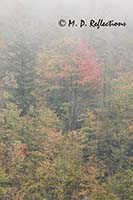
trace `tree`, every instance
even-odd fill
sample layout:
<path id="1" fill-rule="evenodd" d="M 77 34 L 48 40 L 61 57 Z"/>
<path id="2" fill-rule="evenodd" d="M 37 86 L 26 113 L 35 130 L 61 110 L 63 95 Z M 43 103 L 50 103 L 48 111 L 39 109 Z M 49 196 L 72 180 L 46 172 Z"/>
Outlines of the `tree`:
<path id="1" fill-rule="evenodd" d="M 63 47 L 61 46 L 58 51 L 58 52 L 54 52 L 54 50 L 45 50 L 43 54 L 42 52 L 39 57 L 40 67 L 38 71 L 40 75 L 40 80 L 41 84 L 44 84 L 43 88 L 45 88 L 44 93 L 45 91 L 46 100 L 49 106 L 56 111 L 58 116 L 64 121 L 66 125 L 65 130 L 74 130 L 82 126 L 78 121 L 78 116 L 87 108 L 88 104 L 88 98 L 93 98 L 93 95 L 97 90 L 100 84 L 100 78 L 101 72 L 100 67 L 96 59 L 95 59 L 93 50 L 90 48 L 88 48 L 86 44 L 82 43 L 75 45 L 76 47 L 73 49 L 71 46 L 71 52 L 65 52 L 64 46 L 66 47 L 68 44 L 72 46 L 72 41 L 66 40 Z M 81 108 L 80 103 L 81 101 L 83 106 L 83 100 L 85 107 Z M 86 95 L 85 93 L 88 93 L 87 97 L 83 99 L 82 97 Z M 54 68 L 54 74 L 52 73 Z M 58 53 L 59 52 L 59 56 Z"/>
<path id="2" fill-rule="evenodd" d="M 120 173 L 120 172 L 117 173 L 113 176 L 108 179 L 107 185 L 106 188 L 107 186 L 107 191 L 112 192 L 118 196 L 119 196 L 120 200 L 126 200 L 124 199 L 131 200 L 132 198 L 132 186 L 133 182 L 132 179 L 133 173 L 131 169 L 127 170 L 124 170 L 124 171 Z"/>

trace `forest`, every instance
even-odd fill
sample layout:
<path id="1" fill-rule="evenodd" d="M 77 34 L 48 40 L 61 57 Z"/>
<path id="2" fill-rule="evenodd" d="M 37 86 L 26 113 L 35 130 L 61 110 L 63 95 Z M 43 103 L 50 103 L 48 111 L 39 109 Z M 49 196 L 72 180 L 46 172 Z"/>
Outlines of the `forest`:
<path id="1" fill-rule="evenodd" d="M 58 17 L 56 18 L 57 26 L 55 24 L 55 20 L 51 17 L 48 22 L 44 18 L 37 15 L 33 15 L 28 6 L 18 1 L 14 0 L 14 6 L 10 7 L 10 11 L 1 13 L 0 25 L 0 128 L 0 200 L 133 200 L 133 168 L 132 151 L 133 127 L 132 123 L 133 77 L 132 71 L 133 57 L 133 26 L 118 28 L 106 27 L 99 30 L 84 30 L 63 28 L 58 26 Z"/>

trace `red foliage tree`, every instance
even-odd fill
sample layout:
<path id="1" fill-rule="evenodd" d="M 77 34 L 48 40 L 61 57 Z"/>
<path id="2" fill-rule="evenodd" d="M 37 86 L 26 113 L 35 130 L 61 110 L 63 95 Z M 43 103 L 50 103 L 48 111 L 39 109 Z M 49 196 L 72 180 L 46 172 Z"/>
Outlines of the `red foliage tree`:
<path id="1" fill-rule="evenodd" d="M 69 65 L 65 64 L 64 67 L 64 74 L 62 74 L 66 79 L 70 77 L 70 75 L 72 76 L 74 81 L 79 85 L 83 85 L 88 82 L 92 82 L 96 84 L 97 84 L 100 82 L 101 72 L 100 66 L 97 61 L 94 55 L 94 50 L 91 48 L 88 49 L 87 45 L 85 43 L 81 43 L 78 48 L 74 51 L 70 59 L 72 59 L 71 60 L 73 64 Z"/>

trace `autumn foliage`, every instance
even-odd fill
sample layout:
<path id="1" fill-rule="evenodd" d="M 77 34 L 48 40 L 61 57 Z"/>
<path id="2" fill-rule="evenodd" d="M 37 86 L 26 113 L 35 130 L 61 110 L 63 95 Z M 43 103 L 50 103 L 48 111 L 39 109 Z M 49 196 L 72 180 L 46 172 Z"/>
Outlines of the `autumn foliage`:
<path id="1" fill-rule="evenodd" d="M 5 67 L 1 73 L 0 90 L 0 200 L 131 200 L 132 154 L 132 145 L 131 141 L 133 128 L 132 124 L 131 105 L 131 72 L 121 73 L 112 72 L 112 65 L 105 69 L 100 63 L 100 54 L 97 53 L 97 49 L 87 44 L 90 42 L 76 41 L 70 38 L 64 39 L 49 44 L 44 48 L 40 47 L 32 55 L 32 49 L 23 38 L 23 40 L 16 40 L 12 45 L 12 49 L 6 46 L 7 56 L 2 66 L 6 63 Z M 5 48 L 0 43 L 0 47 Z M 108 58 L 101 53 L 104 58 Z"/>
<path id="2" fill-rule="evenodd" d="M 99 64 L 96 59 L 94 55 L 94 50 L 91 48 L 88 49 L 87 44 L 85 43 L 81 43 L 74 51 L 72 54 L 71 58 L 70 58 L 73 64 L 69 65 L 65 64 L 64 67 L 64 76 L 62 76 L 66 78 L 70 78 L 70 75 L 73 76 L 75 82 L 79 85 L 83 85 L 87 83 L 88 82 L 92 82 L 96 84 L 97 84 L 100 82 L 101 76 L 101 69 Z"/>

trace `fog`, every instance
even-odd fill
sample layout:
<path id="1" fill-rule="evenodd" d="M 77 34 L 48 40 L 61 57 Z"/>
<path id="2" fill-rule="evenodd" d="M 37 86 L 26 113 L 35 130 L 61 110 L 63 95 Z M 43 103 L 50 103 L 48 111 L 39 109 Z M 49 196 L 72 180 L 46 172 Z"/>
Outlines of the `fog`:
<path id="1" fill-rule="evenodd" d="M 126 20 L 129 25 L 131 25 L 131 20 L 133 16 L 132 7 L 133 4 L 131 0 L 113 0 L 109 1 L 105 0 L 53 0 L 4 0 L 0 0 L 0 21 L 1 23 L 8 19 L 10 24 L 10 19 L 13 18 L 13 14 L 15 11 L 15 9 L 17 13 L 17 7 L 22 6 L 22 9 L 27 11 L 34 18 L 41 18 L 47 21 L 48 22 L 52 19 L 53 23 L 57 23 L 57 19 L 60 18 L 66 17 L 67 18 L 95 18 L 93 17 L 101 18 L 105 18 L 117 20 Z"/>
<path id="2" fill-rule="evenodd" d="M 0 35 L 1 39 L 7 39 L 11 41 L 14 37 L 17 32 L 18 35 L 21 31 L 31 40 L 35 41 L 36 36 L 36 42 L 45 43 L 57 37 L 60 39 L 61 35 L 66 36 L 77 36 L 81 38 L 87 38 L 91 40 L 93 36 L 100 34 L 100 38 L 110 37 L 109 35 L 111 31 L 115 31 L 114 38 L 116 34 L 119 40 L 119 34 L 123 35 L 127 31 L 132 34 L 133 29 L 132 22 L 133 14 L 132 10 L 133 4 L 131 0 L 113 0 L 109 1 L 105 0 L 47 0 L 0 0 L 0 27 L 1 33 Z M 95 20 L 102 19 L 106 21 L 111 20 L 118 21 L 126 23 L 126 27 L 122 28 L 100 28 L 98 31 L 96 28 L 92 29 L 88 29 L 84 28 L 82 29 L 78 28 L 60 27 L 58 23 L 59 19 L 64 19 L 68 21 L 69 19 L 74 20 L 78 20 L 83 19 L 88 20 L 93 19 Z M 109 40 L 111 44 L 113 39 L 112 37 Z"/>

